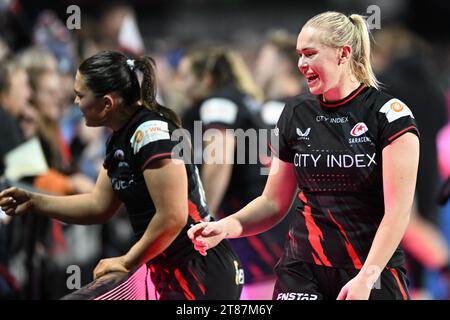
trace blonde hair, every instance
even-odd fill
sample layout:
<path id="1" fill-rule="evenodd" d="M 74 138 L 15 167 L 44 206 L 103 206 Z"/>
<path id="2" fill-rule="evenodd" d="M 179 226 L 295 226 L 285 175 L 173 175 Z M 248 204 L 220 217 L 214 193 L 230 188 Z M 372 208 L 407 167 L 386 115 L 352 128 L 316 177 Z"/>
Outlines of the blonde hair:
<path id="1" fill-rule="evenodd" d="M 324 31 L 325 34 L 321 37 L 321 42 L 326 45 L 334 48 L 338 48 L 347 44 L 351 46 L 352 50 L 352 55 L 350 63 L 350 67 L 351 71 L 358 81 L 366 85 L 379 89 L 380 83 L 376 78 L 371 65 L 371 52 L 370 33 L 363 16 L 357 14 L 353 14 L 348 17 L 341 13 L 329 11 L 315 16 L 308 21 L 304 27 L 312 27 Z"/>
<path id="2" fill-rule="evenodd" d="M 242 57 L 239 53 L 220 47 L 210 47 L 202 49 L 195 49 L 186 55 L 191 62 L 191 68 L 196 78 L 200 79 L 207 73 L 211 74 L 217 87 L 218 86 L 229 84 L 234 84 L 238 89 L 251 96 L 255 99 L 261 101 L 263 100 L 263 95 L 262 91 L 255 83 L 251 75 L 251 73 Z"/>
<path id="3" fill-rule="evenodd" d="M 251 96 L 258 101 L 263 101 L 264 94 L 260 88 L 256 84 L 252 76 L 250 71 L 241 55 L 236 52 L 232 51 L 228 53 L 228 57 L 232 67 L 234 73 L 237 80 L 238 87 L 244 92 Z"/>

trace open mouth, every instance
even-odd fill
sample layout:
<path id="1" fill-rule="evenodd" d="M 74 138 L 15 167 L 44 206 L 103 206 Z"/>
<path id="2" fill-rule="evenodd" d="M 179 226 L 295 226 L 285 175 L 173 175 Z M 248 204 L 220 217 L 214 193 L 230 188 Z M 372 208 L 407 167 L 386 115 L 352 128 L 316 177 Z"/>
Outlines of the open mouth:
<path id="1" fill-rule="evenodd" d="M 307 74 L 309 75 L 305 75 L 308 85 L 311 85 L 315 83 L 319 78 L 320 77 L 316 74 Z"/>

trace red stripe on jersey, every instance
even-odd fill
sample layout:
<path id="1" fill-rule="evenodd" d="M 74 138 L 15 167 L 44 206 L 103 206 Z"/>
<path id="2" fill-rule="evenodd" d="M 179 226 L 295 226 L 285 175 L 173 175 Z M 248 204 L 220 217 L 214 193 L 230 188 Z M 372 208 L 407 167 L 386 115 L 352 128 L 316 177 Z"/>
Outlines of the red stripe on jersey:
<path id="1" fill-rule="evenodd" d="M 416 129 L 414 130 L 418 131 L 416 127 L 417 126 L 411 125 L 413 126 L 410 126 L 402 130 L 388 138 L 388 141 L 391 141 L 398 137 L 400 135 L 412 129 Z"/>
<path id="2" fill-rule="evenodd" d="M 267 250 L 261 240 L 255 236 L 248 236 L 247 239 L 251 247 L 253 247 L 258 255 L 267 265 L 272 266 L 275 264 L 275 260 L 267 251 Z"/>
<path id="3" fill-rule="evenodd" d="M 161 153 L 152 156 L 145 162 L 141 169 L 142 170 L 144 170 L 148 165 L 149 164 L 153 161 L 157 159 L 172 155 L 172 153 Z"/>
<path id="4" fill-rule="evenodd" d="M 318 258 L 322 261 L 325 266 L 333 266 L 326 256 L 323 248 L 321 242 L 323 239 L 323 235 L 321 229 L 317 225 L 312 217 L 311 206 L 307 204 L 307 199 L 303 192 L 300 192 L 299 195 L 300 200 L 305 203 L 304 210 L 304 215 L 308 232 L 308 239 L 311 245 L 319 257 Z"/>
<path id="5" fill-rule="evenodd" d="M 204 296 L 205 294 L 205 289 L 203 285 L 199 280 L 195 274 L 191 269 L 188 269 L 188 270 L 195 280 L 196 281 L 198 286 L 200 290 L 203 294 Z"/>
<path id="6" fill-rule="evenodd" d="M 180 285 L 187 300 L 195 300 L 195 296 L 192 293 L 189 288 L 188 283 L 181 274 L 180 269 L 175 269 L 174 274 L 176 279 Z"/>
<path id="7" fill-rule="evenodd" d="M 196 204 L 190 200 L 188 200 L 188 211 L 189 215 L 196 223 L 202 221 L 202 219 L 199 213 L 199 212 L 198 208 Z"/>
<path id="8" fill-rule="evenodd" d="M 323 265 L 322 263 L 317 257 L 314 252 L 311 252 L 312 255 L 315 263 L 320 266 Z"/>
<path id="9" fill-rule="evenodd" d="M 319 101 L 323 106 L 328 107 L 336 107 L 345 104 L 357 96 L 366 86 L 367 85 L 362 85 L 356 92 L 349 97 L 343 101 L 335 103 L 329 103 L 325 102 L 321 99 L 319 99 Z"/>
<path id="10" fill-rule="evenodd" d="M 404 300 L 408 300 L 408 297 L 404 288 L 400 280 L 396 269 L 392 268 L 389 268 L 389 270 L 393 275 L 396 281 L 398 286 L 399 286 L 400 291 Z"/>
<path id="11" fill-rule="evenodd" d="M 344 238 L 345 244 L 346 249 L 348 253 L 352 260 L 353 264 L 356 269 L 360 269 L 362 268 L 362 264 L 354 248 L 350 242 L 348 237 L 347 236 L 345 231 L 341 225 L 335 219 L 332 215 L 330 211 L 331 210 L 327 210 L 329 215 L 332 220 L 338 227 L 340 231 Z"/>

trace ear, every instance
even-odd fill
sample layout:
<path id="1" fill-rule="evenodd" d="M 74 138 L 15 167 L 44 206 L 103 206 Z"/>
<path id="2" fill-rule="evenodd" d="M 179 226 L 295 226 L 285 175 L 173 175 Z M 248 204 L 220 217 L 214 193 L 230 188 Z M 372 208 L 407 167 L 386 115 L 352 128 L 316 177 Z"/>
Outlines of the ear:
<path id="1" fill-rule="evenodd" d="M 350 61 L 352 54 L 352 49 L 350 45 L 345 45 L 339 49 L 338 64 L 339 65 L 347 63 L 349 61 Z"/>
<path id="2" fill-rule="evenodd" d="M 108 94 L 103 97 L 104 105 L 104 110 L 107 111 L 108 111 L 112 110 L 116 102 L 115 103 L 115 98 L 110 94 Z"/>

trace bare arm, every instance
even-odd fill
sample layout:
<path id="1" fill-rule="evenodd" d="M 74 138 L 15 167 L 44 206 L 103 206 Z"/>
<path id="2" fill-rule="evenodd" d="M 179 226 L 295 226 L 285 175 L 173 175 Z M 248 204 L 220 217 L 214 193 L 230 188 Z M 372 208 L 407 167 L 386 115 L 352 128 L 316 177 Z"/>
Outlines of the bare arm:
<path id="1" fill-rule="evenodd" d="M 404 234 L 409 222 L 414 197 L 418 166 L 419 156 L 419 142 L 417 136 L 412 133 L 407 133 L 383 149 L 383 184 L 385 208 L 385 213 L 376 234 L 367 258 L 360 273 L 365 274 L 368 267 L 375 266 L 382 270 L 392 256 L 399 244 Z"/>
<path id="2" fill-rule="evenodd" d="M 108 219 L 117 209 L 120 205 L 120 201 L 115 195 L 105 170 L 102 168 L 100 172 L 95 186 L 92 192 L 78 195 L 66 196 L 53 196 L 30 192 L 16 188 L 10 188 L 5 190 L 0 193 L 0 205 L 5 208 L 5 212 L 10 215 L 18 215 L 29 212 L 36 213 L 71 224 L 91 224 L 102 223 Z"/>
<path id="3" fill-rule="evenodd" d="M 277 224 L 286 214 L 290 206 L 296 190 L 296 181 L 295 179 L 293 165 L 274 157 L 273 160 L 271 170 L 262 195 L 255 199 L 242 209 L 236 213 L 222 220 L 236 221 L 240 227 L 237 229 L 231 228 L 227 231 L 230 237 L 243 237 L 264 232 Z M 240 229 L 240 234 L 236 231 Z"/>
<path id="4" fill-rule="evenodd" d="M 193 240 L 197 250 L 204 253 L 204 250 L 213 247 L 225 237 L 232 238 L 243 237 L 264 232 L 277 224 L 286 214 L 290 206 L 296 190 L 296 182 L 294 172 L 293 165 L 274 157 L 272 164 L 271 171 L 262 195 L 258 197 L 238 212 L 223 219 L 217 222 L 203 223 L 198 224 L 192 227 L 188 232 L 189 237 Z"/>
<path id="5" fill-rule="evenodd" d="M 144 171 L 144 175 L 148 190 L 155 205 L 156 211 L 141 239 L 133 246 L 123 258 L 125 265 L 128 269 L 142 264 L 158 255 L 166 249 L 175 239 L 186 224 L 188 216 L 187 178 L 185 166 L 183 162 L 170 159 L 164 159 L 159 161 L 152 167 Z"/>
<path id="6" fill-rule="evenodd" d="M 402 136 L 383 149 L 383 185 L 385 209 L 385 213 L 377 231 L 367 258 L 358 275 L 343 287 L 337 299 L 368 299 L 372 287 L 392 256 L 399 244 L 403 236 L 408 225 L 412 208 L 416 181 L 419 157 L 419 142 L 417 137 L 412 133 L 407 133 Z"/>
<path id="7" fill-rule="evenodd" d="M 205 146 L 205 162 L 202 167 L 201 178 L 205 191 L 206 201 L 210 210 L 211 214 L 215 215 L 221 203 L 230 181 L 233 168 L 232 160 L 233 161 L 235 146 L 235 140 L 234 135 L 226 133 L 225 129 L 220 130 L 221 135 L 209 135 L 205 132 L 205 138 L 208 142 Z M 213 150 L 215 152 L 208 152 Z"/>

